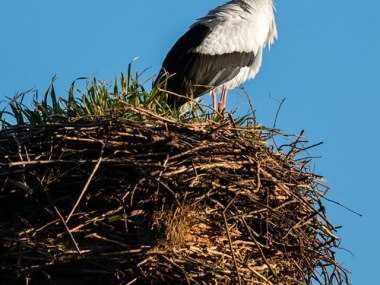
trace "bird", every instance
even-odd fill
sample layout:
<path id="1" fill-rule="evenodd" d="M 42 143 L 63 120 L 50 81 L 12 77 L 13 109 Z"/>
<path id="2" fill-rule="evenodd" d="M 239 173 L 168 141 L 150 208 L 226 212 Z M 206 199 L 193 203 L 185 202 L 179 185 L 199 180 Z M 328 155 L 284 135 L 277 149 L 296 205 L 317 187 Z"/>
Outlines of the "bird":
<path id="1" fill-rule="evenodd" d="M 262 65 L 263 49 L 273 44 L 278 37 L 275 14 L 274 0 L 232 0 L 209 11 L 207 15 L 196 20 L 189 28 L 175 43 L 166 55 L 155 84 L 165 82 L 165 89 L 168 95 L 168 105 L 180 106 L 209 92 L 212 98 L 213 110 L 224 111 L 226 104 L 228 91 L 240 86 L 246 81 L 255 77 Z M 220 94 L 220 100 L 217 105 L 217 94 Z"/>

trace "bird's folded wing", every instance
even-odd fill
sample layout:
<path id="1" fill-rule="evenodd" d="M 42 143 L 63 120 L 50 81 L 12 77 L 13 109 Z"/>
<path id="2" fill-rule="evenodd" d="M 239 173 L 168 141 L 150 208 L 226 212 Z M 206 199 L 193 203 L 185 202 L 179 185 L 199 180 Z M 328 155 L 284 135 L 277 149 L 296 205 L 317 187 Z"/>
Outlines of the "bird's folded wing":
<path id="1" fill-rule="evenodd" d="M 230 52 L 223 54 L 214 55 L 196 52 L 197 48 L 211 32 L 210 28 L 201 24 L 194 25 L 177 41 L 164 60 L 162 70 L 172 75 L 167 83 L 168 90 L 183 95 L 187 95 L 191 92 L 193 97 L 197 97 L 208 90 L 221 85 L 226 82 L 232 79 L 239 73 L 241 68 L 251 66 L 255 59 L 255 54 L 247 52 Z"/>

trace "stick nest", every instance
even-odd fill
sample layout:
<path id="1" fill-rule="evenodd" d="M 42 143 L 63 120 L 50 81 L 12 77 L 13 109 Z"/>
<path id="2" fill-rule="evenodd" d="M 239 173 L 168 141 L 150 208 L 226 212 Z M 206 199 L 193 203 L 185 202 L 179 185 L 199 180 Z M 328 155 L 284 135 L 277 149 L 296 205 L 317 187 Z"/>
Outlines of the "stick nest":
<path id="1" fill-rule="evenodd" d="M 180 123 L 158 117 L 148 117 L 140 122 L 116 119 L 30 126 L 10 127 L 0 132 L 0 278 L 9 283 L 25 280 L 32 284 L 310 284 L 315 280 L 321 284 L 348 284 L 346 273 L 336 262 L 334 252 L 339 243 L 334 227 L 328 220 L 321 200 L 326 193 L 326 189 L 320 182 L 321 177 L 309 172 L 310 160 L 299 158 L 304 148 L 299 137 L 285 147 L 275 149 L 268 141 L 274 133 L 257 126 L 239 127 L 231 120 Z"/>

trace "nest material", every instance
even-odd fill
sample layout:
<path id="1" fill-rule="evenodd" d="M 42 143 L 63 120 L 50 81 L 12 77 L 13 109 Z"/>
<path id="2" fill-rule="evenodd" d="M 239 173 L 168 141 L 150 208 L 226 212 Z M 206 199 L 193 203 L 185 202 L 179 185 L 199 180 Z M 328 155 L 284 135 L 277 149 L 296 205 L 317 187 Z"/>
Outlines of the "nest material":
<path id="1" fill-rule="evenodd" d="M 140 122 L 116 119 L 32 127 L 28 126 L 9 128 L 0 132 L 0 280 L 28 280 L 29 284 L 278 284 L 310 284 L 314 279 L 321 284 L 342 284 L 348 282 L 346 274 L 335 261 L 334 251 L 339 241 L 335 235 L 335 228 L 329 222 L 321 202 L 326 190 L 320 183 L 320 177 L 308 171 L 309 159 L 295 159 L 302 150 L 299 137 L 289 146 L 288 151 L 277 152 L 266 142 L 273 134 L 257 126 L 237 127 L 232 121 L 191 123 L 178 123 L 158 117 Z"/>

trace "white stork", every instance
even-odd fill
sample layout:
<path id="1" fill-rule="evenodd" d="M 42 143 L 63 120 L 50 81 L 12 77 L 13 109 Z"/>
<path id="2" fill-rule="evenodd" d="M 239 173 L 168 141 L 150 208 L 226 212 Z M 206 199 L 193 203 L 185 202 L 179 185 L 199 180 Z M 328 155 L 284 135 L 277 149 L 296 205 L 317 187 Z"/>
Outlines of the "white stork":
<path id="1" fill-rule="evenodd" d="M 210 90 L 214 110 L 223 111 L 225 107 L 227 91 L 236 88 L 249 79 L 253 79 L 260 69 L 262 62 L 263 49 L 274 42 L 277 37 L 277 30 L 276 26 L 273 0 L 233 0 L 212 10 L 204 17 L 197 20 L 182 37 L 178 39 L 165 58 L 158 80 L 162 80 L 166 76 L 167 84 L 166 89 L 169 94 L 168 104 L 180 106 L 190 100 L 186 98 L 197 98 Z M 217 108 L 216 93 L 222 94 Z M 174 96 L 176 94 L 185 96 Z"/>

